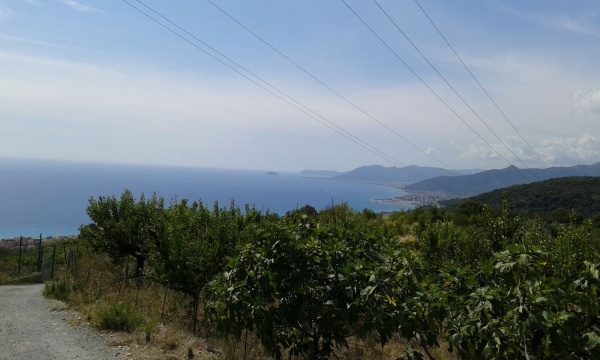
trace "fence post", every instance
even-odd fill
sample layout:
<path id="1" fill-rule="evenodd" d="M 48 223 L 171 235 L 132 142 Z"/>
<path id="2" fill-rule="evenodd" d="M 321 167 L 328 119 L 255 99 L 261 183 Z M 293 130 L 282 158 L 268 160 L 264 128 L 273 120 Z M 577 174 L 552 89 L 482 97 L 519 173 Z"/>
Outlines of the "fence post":
<path id="1" fill-rule="evenodd" d="M 137 290 L 136 295 L 135 306 L 136 308 L 138 304 L 139 294 L 142 284 L 141 278 L 140 277 L 137 281 Z"/>
<path id="2" fill-rule="evenodd" d="M 39 239 L 38 256 L 38 272 L 41 272 L 42 262 L 42 234 L 40 233 Z"/>
<path id="3" fill-rule="evenodd" d="M 193 322 L 192 326 L 193 334 L 196 335 L 197 333 L 197 321 L 198 317 L 199 299 L 200 292 L 198 291 L 194 294 L 193 303 L 193 313 L 192 320 Z"/>
<path id="4" fill-rule="evenodd" d="M 88 270 L 86 280 L 85 287 L 87 288 L 89 281 L 91 269 L 91 263 L 88 268 Z"/>
<path id="5" fill-rule="evenodd" d="M 54 272 L 55 255 L 56 249 L 56 244 L 54 244 L 53 247 L 52 257 L 51 274 L 51 280 L 53 280 Z"/>
<path id="6" fill-rule="evenodd" d="M 98 300 L 101 294 L 102 290 L 102 281 L 104 272 L 104 268 L 101 272 L 100 277 L 98 284 L 98 288 L 95 298 L 96 296 L 96 300 Z"/>
<path id="7" fill-rule="evenodd" d="M 161 321 L 163 318 L 164 314 L 164 310 L 167 298 L 167 296 L 169 288 L 169 284 L 168 281 L 166 286 L 165 293 L 163 300 L 162 308 L 161 313 Z"/>
<path id="8" fill-rule="evenodd" d="M 246 328 L 245 332 L 244 349 L 244 355 L 243 359 L 246 360 L 247 349 L 248 335 L 248 331 Z"/>
<path id="9" fill-rule="evenodd" d="M 78 275 L 78 256 L 77 249 L 78 251 L 77 247 L 75 251 L 73 251 L 73 260 L 74 276 L 77 277 Z"/>
<path id="10" fill-rule="evenodd" d="M 18 271 L 18 275 L 22 274 L 21 273 L 22 255 L 22 236 L 20 236 L 19 249 L 19 258 Z"/>
<path id="11" fill-rule="evenodd" d="M 69 265 L 67 257 L 67 254 L 66 245 L 64 241 L 63 243 L 63 247 L 64 255 L 65 265 L 68 269 Z"/>
<path id="12" fill-rule="evenodd" d="M 116 303 L 120 302 L 119 301 L 121 291 L 123 283 L 124 283 L 127 277 L 127 266 L 126 264 L 125 274 L 124 276 L 119 283 L 118 293 L 117 294 Z"/>

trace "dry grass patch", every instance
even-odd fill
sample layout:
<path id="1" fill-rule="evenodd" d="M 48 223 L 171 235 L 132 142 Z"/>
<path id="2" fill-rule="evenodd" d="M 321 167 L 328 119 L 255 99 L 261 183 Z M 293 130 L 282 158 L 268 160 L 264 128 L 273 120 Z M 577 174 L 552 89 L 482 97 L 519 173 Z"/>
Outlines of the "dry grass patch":
<path id="1" fill-rule="evenodd" d="M 407 234 L 409 235 L 400 235 L 396 236 L 396 240 L 400 243 L 409 243 L 417 241 L 415 235 L 411 234 Z"/>
<path id="2" fill-rule="evenodd" d="M 169 351 L 176 350 L 180 346 L 182 342 L 181 337 L 172 327 L 163 328 L 163 329 L 159 335 L 160 348 L 164 350 Z"/>
<path id="3" fill-rule="evenodd" d="M 364 359 L 377 360 L 381 360 L 398 359 L 409 347 L 418 351 L 425 355 L 421 348 L 417 343 L 403 339 L 396 335 L 384 346 L 382 347 L 376 334 L 370 334 L 361 338 L 357 337 L 348 338 L 348 348 L 341 348 L 337 350 L 334 356 L 335 359 L 346 360 Z M 440 343 L 440 348 L 428 348 L 428 350 L 436 360 L 456 360 L 457 356 L 448 351 L 448 347 L 446 343 Z"/>

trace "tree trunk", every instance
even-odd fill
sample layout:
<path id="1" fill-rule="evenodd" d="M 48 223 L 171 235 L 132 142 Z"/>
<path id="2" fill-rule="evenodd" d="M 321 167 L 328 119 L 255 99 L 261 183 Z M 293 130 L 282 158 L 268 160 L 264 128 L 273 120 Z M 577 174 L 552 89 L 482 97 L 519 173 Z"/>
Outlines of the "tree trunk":
<path id="1" fill-rule="evenodd" d="M 134 275 L 134 278 L 135 276 L 137 282 L 141 282 L 142 280 L 143 273 L 144 269 L 145 258 L 146 257 L 137 255 L 138 256 L 134 256 L 136 260 L 136 271 Z"/>
<path id="2" fill-rule="evenodd" d="M 318 360 L 319 350 L 319 337 L 316 332 L 317 331 L 313 330 L 313 341 L 310 358 L 312 360 Z"/>
<path id="3" fill-rule="evenodd" d="M 199 304 L 199 300 L 200 292 L 196 292 L 193 296 L 193 310 L 192 319 L 193 323 L 192 326 L 193 334 L 197 334 L 197 321 Z"/>

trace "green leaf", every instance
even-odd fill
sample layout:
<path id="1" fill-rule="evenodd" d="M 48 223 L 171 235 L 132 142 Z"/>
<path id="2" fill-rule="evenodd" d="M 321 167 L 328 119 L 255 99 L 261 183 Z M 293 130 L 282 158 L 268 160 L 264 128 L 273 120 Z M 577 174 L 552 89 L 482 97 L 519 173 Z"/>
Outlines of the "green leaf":
<path id="1" fill-rule="evenodd" d="M 587 340 L 586 342 L 586 346 L 589 350 L 594 348 L 600 344 L 600 337 L 597 332 L 593 331 L 591 331 L 584 334 L 583 337 L 588 339 Z"/>

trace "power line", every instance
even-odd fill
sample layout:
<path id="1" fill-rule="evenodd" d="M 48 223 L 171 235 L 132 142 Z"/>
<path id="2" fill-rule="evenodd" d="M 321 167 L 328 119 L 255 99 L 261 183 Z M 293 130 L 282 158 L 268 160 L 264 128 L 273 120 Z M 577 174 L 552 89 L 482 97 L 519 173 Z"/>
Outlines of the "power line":
<path id="1" fill-rule="evenodd" d="M 502 145 L 508 149 L 513 156 L 527 169 L 531 171 L 529 168 L 497 134 L 481 117 L 457 91 L 438 70 L 424 54 L 420 50 L 414 43 L 397 24 L 376 0 L 373 0 L 378 7 L 392 23 L 396 28 L 413 47 L 430 66 L 442 79 L 467 107 L 480 121 L 498 140 Z M 537 180 L 537 177 L 532 171 L 532 173 Z"/>
<path id="2" fill-rule="evenodd" d="M 531 151 L 540 161 L 545 167 L 549 167 L 545 162 L 526 140 L 501 109 L 482 85 L 452 46 L 424 9 L 417 0 L 414 0 L 415 2 L 441 37 L 459 60 L 464 67 L 474 80 L 504 118 L 511 126 L 528 147 Z"/>
<path id="3" fill-rule="evenodd" d="M 211 0 L 205 0 L 208 2 L 252 35 L 292 64 L 313 79 L 336 95 L 354 108 L 362 113 L 413 147 L 436 161 L 447 168 L 457 173 L 458 172 L 442 161 L 418 146 L 376 118 L 354 103 L 317 77 L 293 60 L 272 45 L 263 38 L 250 29 L 242 23 L 216 4 Z"/>
<path id="4" fill-rule="evenodd" d="M 327 119 L 312 110 L 261 78 L 195 36 L 143 3 L 141 0 L 135 0 L 163 19 L 209 48 L 241 69 L 289 99 L 291 102 L 262 85 L 230 65 L 200 47 L 187 38 L 125 0 L 122 1 L 127 4 L 151 20 L 196 48 L 224 65 L 277 98 L 318 122 L 372 153 L 393 164 L 403 166 L 409 172 L 421 178 L 426 179 L 439 186 L 442 185 L 433 179 L 427 177 L 388 155 L 382 151 L 364 141 Z M 308 110 L 325 121 L 325 123 L 307 112 Z M 467 178 L 476 185 L 478 183 L 472 179 Z M 294 102 L 299 105 L 291 103 Z"/>
<path id="5" fill-rule="evenodd" d="M 272 91 L 232 66 L 199 46 L 184 36 L 177 32 L 126 0 L 121 0 L 125 3 L 151 20 L 204 53 L 208 55 L 235 72 L 284 102 L 318 122 L 374 154 L 395 165 L 399 165 L 404 167 L 410 172 L 426 180 L 427 177 L 408 167 L 404 164 L 364 141 L 327 119 L 305 106 L 277 88 L 242 66 L 178 25 L 139 0 L 136 1 L 161 18 L 170 24 L 202 44 L 233 64 L 268 86 L 281 94 L 291 100 L 288 100 Z M 315 116 L 307 112 L 307 110 L 317 115 Z M 316 116 L 322 118 L 325 122 L 319 120 Z"/>
<path id="6" fill-rule="evenodd" d="M 472 127 L 444 100 L 403 60 L 362 18 L 354 10 L 345 0 L 341 0 L 352 13 L 375 35 L 389 51 L 393 53 L 398 60 L 419 80 L 433 93 L 436 98 L 440 101 L 475 134 L 485 143 L 500 157 L 507 163 L 510 165 L 513 165 L 501 154 Z M 519 171 L 524 178 L 525 176 L 519 169 Z"/>
<path id="7" fill-rule="evenodd" d="M 390 162 L 395 165 L 398 164 L 405 166 L 404 164 L 395 159 L 373 146 L 362 140 L 326 118 L 314 111 L 263 79 L 233 60 L 217 50 L 208 44 L 156 11 L 139 0 L 135 0 L 139 3 L 169 23 L 209 48 L 213 51 L 229 61 L 255 78 L 291 101 L 297 104 L 297 106 L 275 94 L 271 91 L 259 85 L 259 86 L 295 108 L 336 132 L 366 149 Z M 328 125 L 315 118 L 316 116 L 331 125 Z M 308 114 L 306 111 L 313 113 L 315 115 Z M 169 31 L 173 32 L 170 28 L 166 27 Z M 298 107 L 300 107 L 306 110 L 303 110 Z M 165 26 L 159 22 L 163 27 Z M 252 82 L 256 84 L 253 80 Z"/>

